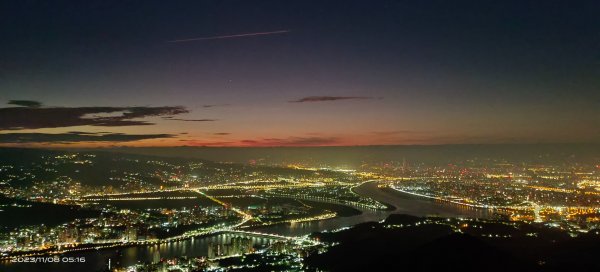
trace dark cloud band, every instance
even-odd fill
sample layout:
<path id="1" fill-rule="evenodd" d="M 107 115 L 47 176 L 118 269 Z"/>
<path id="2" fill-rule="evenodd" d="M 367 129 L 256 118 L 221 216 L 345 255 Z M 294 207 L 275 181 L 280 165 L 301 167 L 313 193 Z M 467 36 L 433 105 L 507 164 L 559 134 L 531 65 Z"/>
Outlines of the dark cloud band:
<path id="1" fill-rule="evenodd" d="M 23 100 L 11 100 L 6 104 L 21 106 L 27 107 L 38 108 L 42 106 L 42 103 L 38 102 L 39 101 Z"/>
<path id="2" fill-rule="evenodd" d="M 98 133 L 76 132 L 69 132 L 67 133 L 52 134 L 46 133 L 14 133 L 0 134 L 0 143 L 18 144 L 23 143 L 64 143 L 87 142 L 128 142 L 148 139 L 171 138 L 175 135 L 167 134 L 133 134 L 111 133 Z"/>
<path id="3" fill-rule="evenodd" d="M 180 106 L 170 107 L 34 107 L 30 106 L 28 107 L 18 107 L 0 108 L 0 130 L 38 129 L 45 128 L 53 128 L 77 126 L 103 126 L 108 127 L 125 126 L 152 125 L 153 123 L 137 119 L 156 116 L 172 116 L 190 112 L 185 108 Z"/>

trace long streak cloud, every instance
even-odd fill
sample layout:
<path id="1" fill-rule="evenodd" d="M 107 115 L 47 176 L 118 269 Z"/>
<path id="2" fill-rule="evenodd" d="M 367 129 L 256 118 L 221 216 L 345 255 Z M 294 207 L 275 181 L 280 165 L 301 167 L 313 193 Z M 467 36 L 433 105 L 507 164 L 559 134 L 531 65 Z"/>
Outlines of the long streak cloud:
<path id="1" fill-rule="evenodd" d="M 248 33 L 229 35 L 218 36 L 206 37 L 202 37 L 194 38 L 182 39 L 167 41 L 169 43 L 179 43 L 183 42 L 202 41 L 209 40 L 226 39 L 237 38 L 248 37 L 259 36 L 268 35 L 283 34 L 291 32 L 291 30 L 279 30 L 275 31 L 262 32 Z"/>

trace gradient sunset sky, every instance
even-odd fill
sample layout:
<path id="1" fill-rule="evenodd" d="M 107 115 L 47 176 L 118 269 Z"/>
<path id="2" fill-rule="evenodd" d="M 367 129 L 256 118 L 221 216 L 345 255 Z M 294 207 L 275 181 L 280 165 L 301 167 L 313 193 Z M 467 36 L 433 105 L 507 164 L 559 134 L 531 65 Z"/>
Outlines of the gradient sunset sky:
<path id="1" fill-rule="evenodd" d="M 600 1 L 526 1 L 1 1 L 0 11 L 0 145 L 8 146 L 300 146 L 343 145 L 497 143 L 600 142 Z"/>

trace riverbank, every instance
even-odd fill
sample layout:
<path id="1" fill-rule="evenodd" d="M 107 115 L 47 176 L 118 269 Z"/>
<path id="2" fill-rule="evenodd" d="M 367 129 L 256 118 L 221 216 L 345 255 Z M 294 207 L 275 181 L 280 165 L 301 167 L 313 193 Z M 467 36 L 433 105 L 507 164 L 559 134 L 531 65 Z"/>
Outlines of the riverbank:
<path id="1" fill-rule="evenodd" d="M 447 202 L 437 201 L 434 199 L 415 195 L 395 190 L 387 187 L 381 188 L 378 187 L 378 181 L 364 183 L 364 184 L 356 188 L 356 192 L 366 197 L 370 197 L 378 201 L 396 207 L 391 213 L 397 213 L 418 216 L 462 217 L 475 218 L 495 218 L 494 212 L 488 209 L 468 206 Z"/>

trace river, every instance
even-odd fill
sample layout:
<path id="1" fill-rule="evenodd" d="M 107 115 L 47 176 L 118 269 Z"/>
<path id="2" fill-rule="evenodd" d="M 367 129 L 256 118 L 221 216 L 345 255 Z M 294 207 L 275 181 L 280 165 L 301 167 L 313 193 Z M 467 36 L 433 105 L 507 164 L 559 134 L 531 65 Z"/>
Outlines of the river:
<path id="1" fill-rule="evenodd" d="M 377 187 L 376 182 L 368 182 L 354 189 L 357 194 L 369 197 L 396 207 L 393 211 L 375 211 L 365 210 L 360 215 L 345 217 L 340 217 L 324 220 L 299 223 L 283 224 L 253 229 L 255 231 L 291 236 L 299 236 L 309 234 L 313 232 L 328 230 L 351 226 L 359 223 L 382 220 L 391 214 L 398 213 L 419 216 L 466 217 L 491 218 L 493 214 L 487 210 L 469 207 L 446 202 L 432 200 L 388 189 L 383 190 Z M 126 266 L 141 262 L 151 261 L 157 250 L 161 257 L 169 258 L 180 256 L 188 256 L 192 257 L 207 255 L 208 242 L 225 242 L 233 236 L 240 236 L 237 234 L 221 234 L 205 237 L 198 237 L 181 241 L 158 245 L 142 246 L 135 246 L 116 249 L 108 249 L 71 253 L 64 256 L 85 257 L 85 264 L 68 264 L 62 263 L 52 264 L 6 263 L 0 264 L 0 270 L 8 272 L 53 271 L 69 272 L 84 271 L 101 271 L 107 268 L 108 259 L 111 259 L 111 263 Z M 253 237 L 254 246 L 266 245 L 273 240 Z"/>

